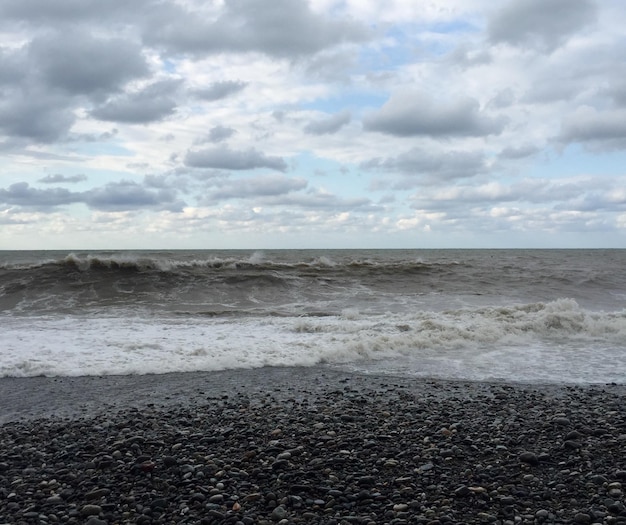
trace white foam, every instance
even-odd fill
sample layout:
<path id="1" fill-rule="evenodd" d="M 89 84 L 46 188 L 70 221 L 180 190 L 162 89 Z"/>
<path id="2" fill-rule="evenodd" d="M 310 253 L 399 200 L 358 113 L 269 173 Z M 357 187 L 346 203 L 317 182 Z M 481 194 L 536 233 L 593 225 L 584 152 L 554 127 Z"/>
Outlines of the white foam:
<path id="1" fill-rule="evenodd" d="M 479 379 L 506 379 L 535 381 L 599 382 L 626 382 L 626 311 L 607 313 L 586 311 L 569 299 L 552 302 L 494 308 L 463 309 L 440 312 L 423 311 L 372 315 L 350 309 L 335 317 L 252 317 L 243 319 L 194 317 L 177 318 L 113 317 L 2 317 L 2 341 L 0 345 L 0 376 L 140 374 L 276 366 L 310 366 L 322 363 L 359 369 L 427 376 Z"/>

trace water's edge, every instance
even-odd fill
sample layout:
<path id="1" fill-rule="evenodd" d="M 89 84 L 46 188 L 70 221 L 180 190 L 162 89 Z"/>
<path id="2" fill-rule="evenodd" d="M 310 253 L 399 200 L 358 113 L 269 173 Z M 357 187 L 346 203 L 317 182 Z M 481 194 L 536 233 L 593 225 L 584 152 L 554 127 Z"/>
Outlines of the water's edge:
<path id="1" fill-rule="evenodd" d="M 405 389 L 415 394 L 426 393 L 430 395 L 463 397 L 464 393 L 491 396 L 490 389 L 495 386 L 519 390 L 521 396 L 526 391 L 536 391 L 555 396 L 574 389 L 584 389 L 625 395 L 626 385 L 580 385 L 533 383 L 462 381 L 355 373 L 321 366 L 307 368 L 283 367 L 267 367 L 259 369 L 138 375 L 108 376 L 0 378 L 0 425 L 12 421 L 46 418 L 68 418 L 97 417 L 132 408 L 153 407 L 164 410 L 175 405 L 189 406 L 206 404 L 217 398 L 240 396 L 244 399 L 271 395 L 279 399 L 302 398 L 329 391 Z"/>

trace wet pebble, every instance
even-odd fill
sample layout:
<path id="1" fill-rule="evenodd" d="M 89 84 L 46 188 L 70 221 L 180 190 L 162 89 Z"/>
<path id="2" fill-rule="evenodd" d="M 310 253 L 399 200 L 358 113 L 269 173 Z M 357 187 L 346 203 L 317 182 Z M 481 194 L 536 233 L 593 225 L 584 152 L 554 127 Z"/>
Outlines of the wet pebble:
<path id="1" fill-rule="evenodd" d="M 121 409 L 90 417 L 13 422 L 0 425 L 0 515 L 6 523 L 66 523 L 96 525 L 119 523 L 153 524 L 176 523 L 295 525 L 302 523 L 324 523 L 329 525 L 490 523 L 508 525 L 559 523 L 626 525 L 623 485 L 626 475 L 620 462 L 626 455 L 624 393 L 620 388 L 563 387 L 395 381 L 349 375 L 345 383 L 312 385 L 307 392 L 294 382 L 292 390 L 272 391 L 272 386 L 252 399 L 242 387 L 226 398 L 211 399 L 202 404 Z"/>

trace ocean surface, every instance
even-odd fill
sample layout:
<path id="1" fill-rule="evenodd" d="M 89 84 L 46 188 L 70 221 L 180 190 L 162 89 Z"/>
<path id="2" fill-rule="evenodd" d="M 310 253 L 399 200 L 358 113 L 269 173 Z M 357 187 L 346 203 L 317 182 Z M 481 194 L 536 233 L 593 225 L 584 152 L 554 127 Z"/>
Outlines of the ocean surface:
<path id="1" fill-rule="evenodd" d="M 325 366 L 354 371 L 422 377 L 567 383 L 626 383 L 626 250 L 270 250 L 266 251 L 0 252 L 0 377 L 119 375 L 216 370 L 273 366 Z"/>

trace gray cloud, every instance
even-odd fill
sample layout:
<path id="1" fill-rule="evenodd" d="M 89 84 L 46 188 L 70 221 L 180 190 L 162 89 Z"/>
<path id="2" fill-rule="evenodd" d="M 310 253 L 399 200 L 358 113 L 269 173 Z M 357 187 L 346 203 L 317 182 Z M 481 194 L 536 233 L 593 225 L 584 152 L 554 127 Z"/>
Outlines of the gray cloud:
<path id="1" fill-rule="evenodd" d="M 463 211 L 474 207 L 490 209 L 495 205 L 503 206 L 513 202 L 547 205 L 551 204 L 555 209 L 574 210 L 579 211 L 608 207 L 609 196 L 614 190 L 610 182 L 589 179 L 585 180 L 555 181 L 544 179 L 526 179 L 511 185 L 492 182 L 476 186 L 461 185 L 448 188 L 440 188 L 427 192 L 421 192 L 412 197 L 412 207 L 418 209 L 440 210 L 444 209 L 451 210 L 455 209 Z M 589 195 L 594 195 L 595 190 L 600 190 L 594 201 L 594 206 L 587 201 Z M 616 211 L 622 204 L 612 201 L 610 207 Z"/>
<path id="2" fill-rule="evenodd" d="M 466 68 L 483 65 L 490 64 L 493 59 L 489 51 L 483 50 L 475 51 L 470 49 L 463 45 L 462 44 L 448 55 L 447 60 L 452 64 L 462 68 Z"/>
<path id="3" fill-rule="evenodd" d="M 128 17 L 141 15 L 144 10 L 144 4 L 151 4 L 151 0 L 146 1 L 138 0 L 130 3 L 125 0 L 108 0 L 104 2 L 97 0 L 56 0 L 52 2 L 45 0 L 3 0 L 0 4 L 0 20 L 10 21 L 14 20 L 27 21 L 35 25 L 40 25 L 57 27 L 66 24 L 70 25 L 87 20 L 106 20 L 123 12 Z"/>
<path id="4" fill-rule="evenodd" d="M 65 31 L 48 31 L 34 38 L 22 47 L 11 50 L 3 50 L 0 54 L 0 85 L 4 85 L 0 98 L 0 133 L 12 139 L 23 139 L 29 142 L 50 143 L 66 138 L 77 117 L 76 109 L 86 103 L 86 96 L 93 100 L 100 100 L 112 93 L 120 91 L 127 82 L 145 75 L 149 72 L 146 61 L 138 44 L 119 39 L 96 38 L 85 32 L 77 29 L 69 29 Z"/>
<path id="5" fill-rule="evenodd" d="M 243 179 L 230 179 L 222 183 L 222 187 L 211 194 L 211 200 L 228 199 L 271 196 L 281 195 L 300 190 L 306 187 L 308 183 L 304 178 L 294 178 L 283 175 L 272 174 Z"/>
<path id="6" fill-rule="evenodd" d="M 66 189 L 60 188 L 53 188 L 43 190 L 31 187 L 27 182 L 21 182 L 10 185 L 8 189 L 0 189 L 0 202 L 11 205 L 40 208 L 48 208 L 75 203 L 81 201 L 81 194 L 72 192 Z"/>
<path id="7" fill-rule="evenodd" d="M 610 86 L 607 91 L 608 95 L 612 98 L 615 104 L 621 107 L 626 107 L 626 72 L 624 69 L 620 69 L 618 73 L 620 75 L 611 82 Z"/>
<path id="8" fill-rule="evenodd" d="M 531 144 L 526 144 L 518 146 L 510 146 L 506 147 L 500 152 L 499 157 L 506 159 L 516 159 L 525 158 L 533 155 L 539 152 L 540 148 Z"/>
<path id="9" fill-rule="evenodd" d="M 494 14 L 488 22 L 488 36 L 491 42 L 498 43 L 506 43 L 517 46 L 533 46 L 543 50 L 552 51 L 564 43 L 569 37 L 582 28 L 594 22 L 597 16 L 597 4 L 592 0 L 577 0 L 573 2 L 569 0 L 512 0 Z"/>
<path id="10" fill-rule="evenodd" d="M 85 174 L 79 174 L 68 176 L 61 174 L 50 174 L 37 181 L 45 184 L 58 183 L 76 183 L 88 180 Z"/>
<path id="11" fill-rule="evenodd" d="M 510 88 L 505 88 L 497 93 L 488 103 L 487 106 L 489 108 L 493 108 L 497 109 L 510 107 L 515 101 L 515 96 L 513 90 Z"/>
<path id="12" fill-rule="evenodd" d="M 582 107 L 563 119 L 561 130 L 557 140 L 563 143 L 571 143 L 575 142 L 584 143 L 593 148 L 604 149 L 626 149 L 626 110 L 606 111 L 599 111 L 590 107 Z"/>
<path id="13" fill-rule="evenodd" d="M 107 211 L 122 211 L 146 208 L 161 210 L 181 211 L 185 203 L 177 199 L 175 190 L 169 189 L 159 189 L 155 190 L 134 182 L 122 181 L 107 184 L 101 187 L 82 192 L 75 192 L 62 188 L 39 189 L 32 187 L 26 182 L 21 182 L 10 185 L 7 189 L 0 188 L 0 203 L 47 211 L 51 211 L 60 206 L 82 203 L 91 208 Z"/>
<path id="14" fill-rule="evenodd" d="M 453 151 L 438 153 L 417 148 L 415 148 L 398 156 L 384 159 L 376 158 L 365 163 L 361 166 L 366 169 L 374 169 L 402 173 L 404 177 L 392 185 L 396 188 L 406 189 L 421 184 L 435 184 L 440 182 L 472 177 L 488 170 L 484 153 L 476 152 Z M 390 185 L 389 181 L 374 183 L 374 189 L 388 189 Z"/>
<path id="15" fill-rule="evenodd" d="M 371 31 L 366 27 L 349 20 L 339 20 L 313 12 L 305 0 L 277 0 L 260 3 L 255 0 L 227 0 L 222 11 L 216 18 L 190 11 L 173 4 L 163 5 L 147 14 L 144 38 L 145 43 L 163 48 L 167 52 L 182 53 L 233 52 L 259 52 L 278 57 L 294 57 L 309 55 L 344 42 L 361 42 L 371 37 Z"/>
<path id="16" fill-rule="evenodd" d="M 0 45 L 0 85 L 11 85 L 16 84 L 22 80 L 27 72 L 24 69 L 24 63 L 25 59 L 22 49 L 16 50 L 5 50 Z"/>
<path id="17" fill-rule="evenodd" d="M 246 151 L 235 151 L 228 148 L 210 148 L 202 150 L 194 151 L 189 151 L 185 158 L 185 165 L 190 167 L 235 170 L 249 170 L 257 168 L 267 168 L 279 171 L 286 171 L 287 165 L 282 157 L 268 156 L 254 149 L 250 149 Z"/>
<path id="18" fill-rule="evenodd" d="M 118 90 L 129 81 L 147 75 L 149 71 L 140 46 L 136 43 L 117 38 L 108 39 L 95 37 L 88 33 L 76 31 L 47 33 L 34 39 L 30 44 L 28 52 L 32 65 L 42 76 L 46 85 L 64 90 L 71 94 L 80 94 L 107 93 Z"/>
<path id="19" fill-rule="evenodd" d="M 83 193 L 84 202 L 91 208 L 107 211 L 121 211 L 132 210 L 140 208 L 161 209 L 173 211 L 181 211 L 185 203 L 177 199 L 176 192 L 170 189 L 162 189 L 152 190 L 134 182 L 122 181 L 109 184 Z"/>
<path id="20" fill-rule="evenodd" d="M 153 84 L 137 92 L 127 93 L 111 98 L 104 104 L 91 112 L 91 116 L 100 120 L 131 123 L 147 123 L 161 120 L 173 114 L 177 105 L 175 94 L 180 84 L 178 81 L 162 81 Z"/>
<path id="21" fill-rule="evenodd" d="M 365 116 L 363 123 L 365 129 L 401 137 L 416 136 L 448 137 L 459 136 L 482 136 L 501 133 L 507 121 L 504 117 L 493 118 L 481 113 L 479 105 L 477 101 L 469 97 L 445 103 L 433 100 L 427 95 L 417 92 L 402 92 L 393 96 L 378 110 Z"/>
<path id="22" fill-rule="evenodd" d="M 336 50 L 335 49 L 328 51 L 323 51 L 309 58 L 306 62 L 304 70 L 309 77 L 328 82 L 348 82 L 351 74 L 358 65 L 358 53 L 351 49 L 342 49 Z"/>
<path id="23" fill-rule="evenodd" d="M 214 143 L 218 143 L 223 141 L 231 137 L 237 131 L 232 128 L 218 125 L 209 130 L 209 132 L 205 140 L 206 141 Z"/>
<path id="24" fill-rule="evenodd" d="M 333 194 L 316 190 L 311 190 L 304 194 L 292 194 L 279 196 L 267 197 L 261 200 L 264 205 L 299 207 L 307 209 L 322 209 L 338 211 L 344 211 L 356 209 L 362 209 L 367 211 L 381 209 L 373 205 L 369 198 L 361 198 L 343 199 Z"/>
<path id="25" fill-rule="evenodd" d="M 9 136 L 31 140 L 36 142 L 51 143 L 65 136 L 75 121 L 75 116 L 67 99 L 44 89 L 26 87 L 15 90 L 6 90 L 0 98 L 0 131 Z"/>
<path id="26" fill-rule="evenodd" d="M 351 119 L 351 115 L 349 111 L 345 110 L 325 118 L 310 122 L 305 126 L 304 130 L 306 133 L 315 135 L 332 134 L 336 132 L 344 126 L 349 123 Z"/>
<path id="27" fill-rule="evenodd" d="M 199 98 L 208 101 L 214 101 L 223 99 L 242 91 L 247 86 L 247 82 L 235 81 L 222 81 L 220 82 L 216 82 L 205 88 L 193 90 L 193 94 Z"/>

